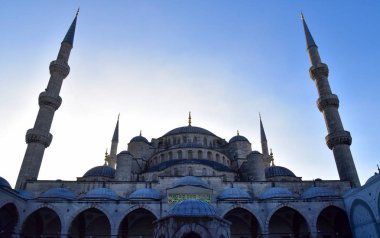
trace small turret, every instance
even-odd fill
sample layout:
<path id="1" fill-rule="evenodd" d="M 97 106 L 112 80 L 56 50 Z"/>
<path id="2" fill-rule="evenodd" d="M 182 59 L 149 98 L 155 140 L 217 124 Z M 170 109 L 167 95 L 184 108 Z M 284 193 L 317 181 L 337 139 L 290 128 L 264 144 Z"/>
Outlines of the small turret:
<path id="1" fill-rule="evenodd" d="M 118 181 L 131 181 L 132 179 L 132 162 L 133 158 L 132 154 L 127 151 L 123 151 L 117 155 L 117 163 L 115 175 L 115 179 Z"/>

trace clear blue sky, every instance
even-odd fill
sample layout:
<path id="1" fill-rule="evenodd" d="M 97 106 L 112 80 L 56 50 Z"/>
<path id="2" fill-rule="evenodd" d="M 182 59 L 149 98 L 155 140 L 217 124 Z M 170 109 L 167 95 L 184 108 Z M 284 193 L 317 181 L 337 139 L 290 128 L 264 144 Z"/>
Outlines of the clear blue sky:
<path id="1" fill-rule="evenodd" d="M 193 112 L 193 125 L 203 127 L 228 140 L 239 131 L 251 141 L 254 150 L 260 150 L 258 112 L 262 114 L 269 145 L 273 149 L 276 164 L 287 167 L 305 179 L 337 179 L 338 175 L 332 153 L 325 144 L 326 130 L 322 115 L 316 107 L 317 91 L 308 74 L 309 65 L 300 15 L 302 9 L 319 49 L 322 59 L 330 68 L 330 85 L 341 101 L 340 113 L 346 130 L 351 132 L 353 139 L 352 152 L 362 184 L 376 171 L 376 164 L 380 163 L 377 151 L 379 144 L 380 83 L 378 69 L 380 54 L 380 2 L 371 0 L 353 1 L 202 1 L 81 1 L 26 1 L 2 1 L 0 11 L 0 27 L 2 34 L 0 41 L 0 131 L 1 159 L 0 174 L 14 185 L 26 147 L 24 140 L 26 130 L 32 127 L 38 110 L 37 95 L 45 89 L 49 78 L 48 65 L 56 56 L 61 42 L 79 5 L 81 9 L 78 21 L 74 45 L 70 60 L 71 72 L 63 84 L 62 92 L 63 104 L 56 114 L 51 132 L 54 136 L 51 146 L 46 150 L 39 179 L 73 179 L 84 174 L 91 167 L 102 164 L 105 149 L 109 146 L 118 112 L 121 113 L 119 151 L 127 149 L 128 141 L 141 130 L 148 139 L 159 137 L 175 127 L 186 125 L 188 110 Z"/>

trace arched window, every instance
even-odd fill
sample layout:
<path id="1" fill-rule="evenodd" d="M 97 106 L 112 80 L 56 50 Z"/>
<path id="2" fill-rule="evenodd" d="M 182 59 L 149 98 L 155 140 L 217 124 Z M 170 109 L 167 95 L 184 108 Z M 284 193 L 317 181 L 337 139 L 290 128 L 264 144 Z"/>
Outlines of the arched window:
<path id="1" fill-rule="evenodd" d="M 174 176 L 178 176 L 178 169 L 176 168 L 173 169 Z"/>
<path id="2" fill-rule="evenodd" d="M 216 160 L 219 164 L 220 160 L 220 155 L 218 154 L 216 154 Z"/>
<path id="3" fill-rule="evenodd" d="M 189 150 L 188 153 L 188 159 L 193 159 L 193 154 L 192 150 Z"/>
<path id="4" fill-rule="evenodd" d="M 203 159 L 203 153 L 200 149 L 198 152 L 198 159 Z"/>
<path id="5" fill-rule="evenodd" d="M 172 160 L 173 158 L 173 153 L 170 151 L 168 155 L 169 155 L 169 160 Z"/>
<path id="6" fill-rule="evenodd" d="M 177 152 L 178 154 L 177 153 L 178 159 L 182 159 L 182 151 L 180 150 Z"/>
<path id="7" fill-rule="evenodd" d="M 203 140 L 203 145 L 206 146 L 207 146 L 207 140 L 205 136 Z"/>
<path id="8" fill-rule="evenodd" d="M 193 168 L 192 167 L 188 167 L 188 175 L 191 176 L 193 175 Z"/>
<path id="9" fill-rule="evenodd" d="M 187 136 L 183 136 L 183 143 L 187 143 L 188 141 L 188 140 Z"/>
<path id="10" fill-rule="evenodd" d="M 209 150 L 207 153 L 207 159 L 212 160 L 212 154 Z"/>
<path id="11" fill-rule="evenodd" d="M 225 164 L 225 158 L 223 156 L 222 161 L 222 163 Z"/>
<path id="12" fill-rule="evenodd" d="M 160 161 L 161 163 L 165 161 L 165 157 L 164 154 L 161 154 L 160 157 Z"/>

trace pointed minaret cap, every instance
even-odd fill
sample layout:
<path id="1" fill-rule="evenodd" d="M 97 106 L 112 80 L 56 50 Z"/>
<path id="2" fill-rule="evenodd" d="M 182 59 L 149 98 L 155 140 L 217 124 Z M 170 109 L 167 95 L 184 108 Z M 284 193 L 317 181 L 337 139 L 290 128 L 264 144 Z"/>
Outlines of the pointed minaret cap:
<path id="1" fill-rule="evenodd" d="M 76 13 L 76 15 L 71 25 L 64 38 L 62 42 L 63 44 L 63 42 L 68 43 L 72 46 L 73 46 L 74 37 L 75 33 L 77 19 L 79 12 L 79 7 Z"/>
<path id="2" fill-rule="evenodd" d="M 314 46 L 314 47 L 318 48 L 314 41 L 314 40 L 311 34 L 304 18 L 304 16 L 302 12 L 301 13 L 301 19 L 303 23 L 304 30 L 306 39 L 307 49 L 308 49 Z"/>
<path id="3" fill-rule="evenodd" d="M 118 142 L 119 140 L 119 119 L 120 115 L 119 113 L 116 125 L 112 139 L 112 142 Z"/>
<path id="4" fill-rule="evenodd" d="M 262 122 L 261 115 L 259 112 L 260 124 L 260 128 L 261 142 L 267 142 L 267 140 L 263 125 Z"/>

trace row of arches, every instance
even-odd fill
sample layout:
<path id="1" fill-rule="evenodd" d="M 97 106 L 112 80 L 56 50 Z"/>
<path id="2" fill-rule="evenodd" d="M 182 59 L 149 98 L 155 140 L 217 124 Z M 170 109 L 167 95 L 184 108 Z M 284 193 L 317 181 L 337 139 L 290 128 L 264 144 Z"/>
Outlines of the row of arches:
<path id="1" fill-rule="evenodd" d="M 206 159 L 208 160 L 217 162 L 227 166 L 231 165 L 230 164 L 230 160 L 226 156 L 219 153 L 214 152 L 206 150 L 172 150 L 172 151 L 161 153 L 153 157 L 150 161 L 150 166 L 153 166 L 164 162 L 169 160 L 178 159 Z"/>
<path id="2" fill-rule="evenodd" d="M 113 235 L 119 237 L 153 237 L 155 225 L 154 222 L 157 218 L 152 212 L 144 208 L 139 208 L 127 214 L 122 220 L 117 231 L 117 234 L 113 234 L 111 230 L 111 224 L 107 215 L 97 208 L 89 208 L 79 213 L 71 222 L 68 229 L 63 229 L 61 221 L 57 213 L 52 209 L 48 207 L 42 207 L 30 214 L 22 224 L 19 231 L 20 237 L 30 238 L 35 237 L 61 237 L 61 233 L 66 236 L 75 238 L 86 237 L 110 237 Z M 270 218 L 267 229 L 269 238 L 288 238 L 293 237 L 298 238 L 311 237 L 311 232 L 309 228 L 308 223 L 305 219 L 299 212 L 292 208 L 286 206 L 276 210 Z M 345 212 L 336 206 L 328 206 L 319 213 L 316 223 L 317 233 L 312 236 L 325 238 L 334 237 L 342 237 L 347 238 L 352 236 L 348 218 Z M 263 233 L 262 226 L 254 215 L 249 211 L 243 208 L 238 207 L 232 209 L 225 214 L 223 218 L 231 222 L 230 230 L 231 238 L 252 237 L 260 237 Z M 16 233 L 14 229 L 18 221 L 18 216 L 17 209 L 14 204 L 7 204 L 0 209 L 1 232 L 0 237 L 8 237 Z M 196 237 L 196 234 L 191 234 L 191 237 Z"/>

